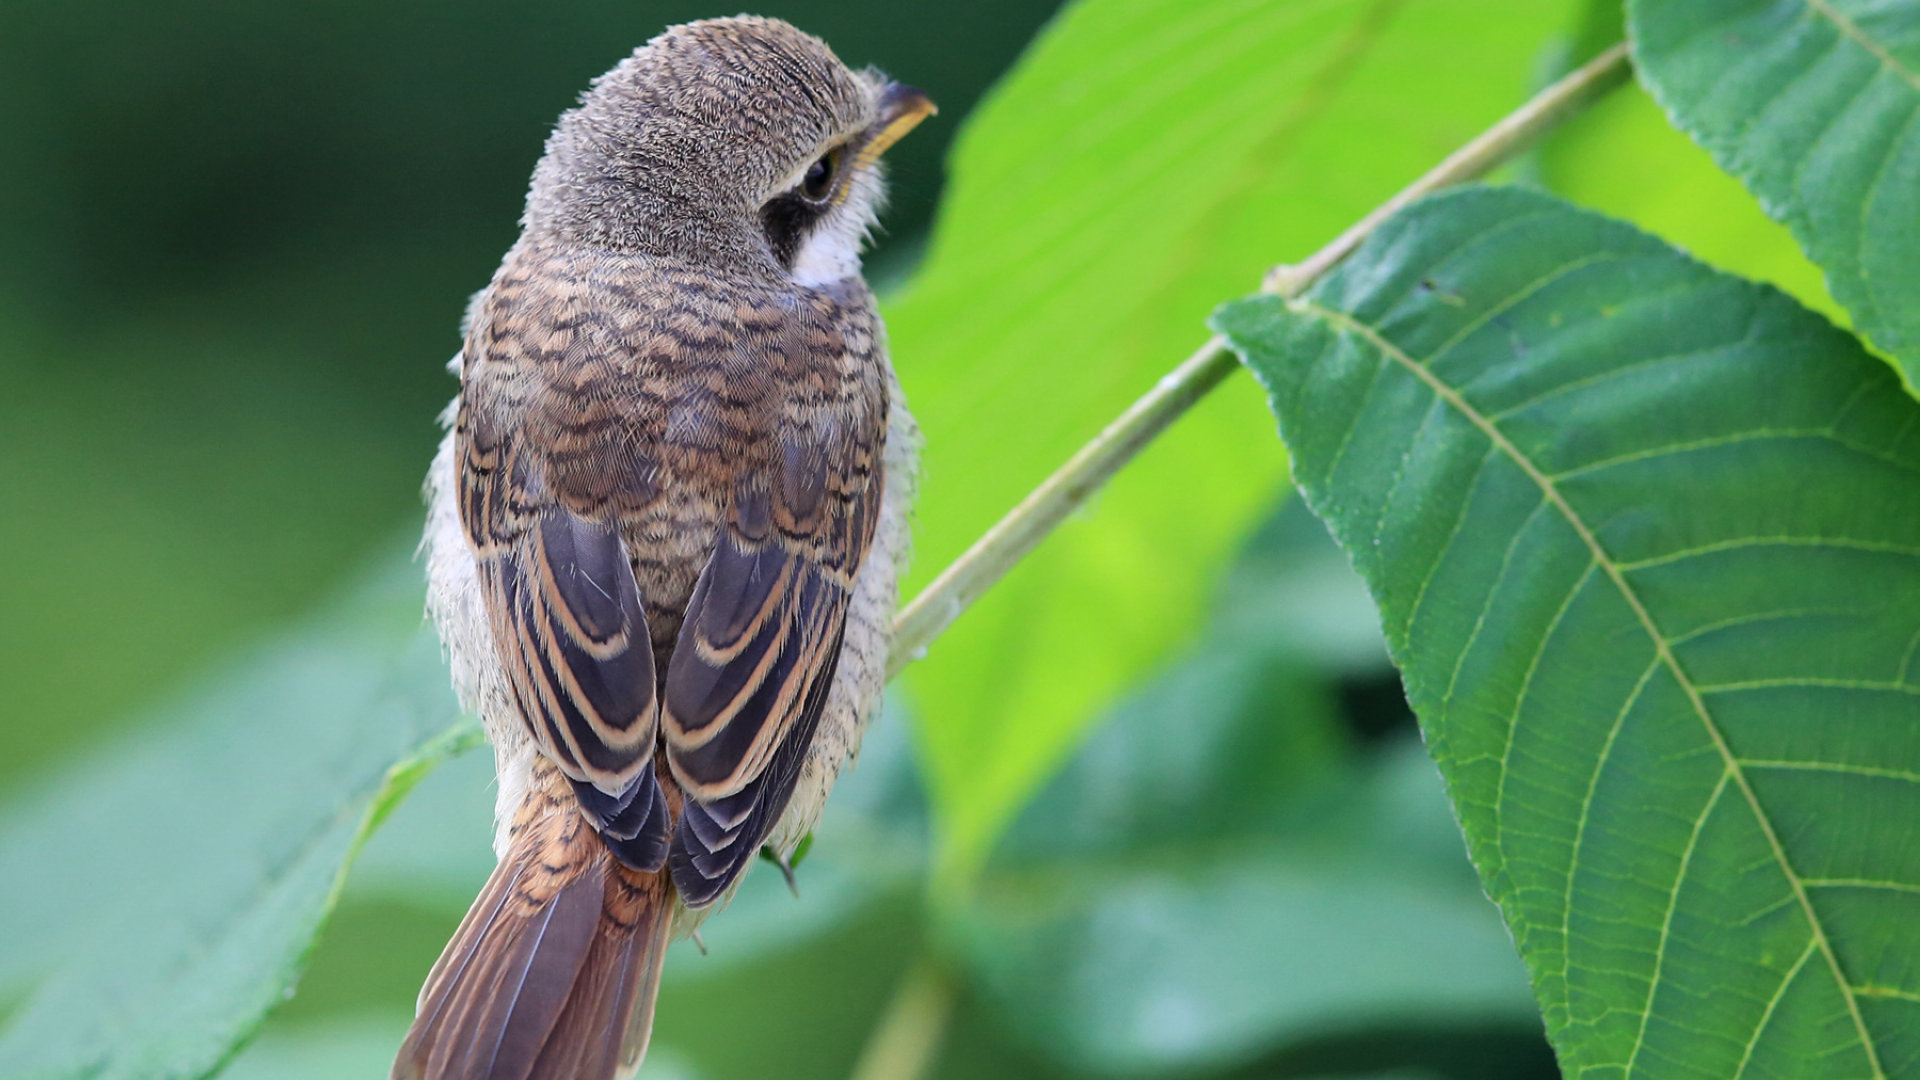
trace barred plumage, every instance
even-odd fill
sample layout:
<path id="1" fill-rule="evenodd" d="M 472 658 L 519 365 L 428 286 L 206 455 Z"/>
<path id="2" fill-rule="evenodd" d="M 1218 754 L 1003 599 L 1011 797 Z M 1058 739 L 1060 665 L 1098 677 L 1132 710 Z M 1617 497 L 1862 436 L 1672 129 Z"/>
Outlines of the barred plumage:
<path id="1" fill-rule="evenodd" d="M 858 275 L 858 250 L 880 192 L 876 154 L 932 109 L 921 94 L 843 66 L 823 44 L 779 21 L 741 17 L 674 27 L 608 74 L 559 125 L 535 174 L 522 236 L 470 312 L 450 433 L 430 475 L 430 599 L 464 699 L 485 721 L 500 769 L 499 867 L 431 975 L 394 1077 L 601 1080 L 638 1063 L 666 942 L 726 897 L 763 844 L 785 856 L 808 831 L 877 700 L 905 538 L 915 436 L 885 355 L 873 298 Z"/>

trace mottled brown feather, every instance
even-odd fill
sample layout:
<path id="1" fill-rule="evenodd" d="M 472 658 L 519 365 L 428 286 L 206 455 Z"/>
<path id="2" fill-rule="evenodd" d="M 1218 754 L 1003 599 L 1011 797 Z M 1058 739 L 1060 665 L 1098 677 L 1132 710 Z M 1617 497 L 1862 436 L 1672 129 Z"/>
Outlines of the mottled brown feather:
<path id="1" fill-rule="evenodd" d="M 602 1080 L 637 1063 L 645 1047 L 666 939 L 676 913 L 724 898 L 780 819 L 805 773 L 807 822 L 858 737 L 861 706 L 841 705 L 826 761 L 809 758 L 847 638 L 847 611 L 879 522 L 891 383 L 872 297 L 850 257 L 881 185 L 871 158 L 902 129 L 881 103 L 931 108 L 873 73 L 853 74 L 822 43 L 778 21 L 742 17 L 673 28 L 608 74 L 556 130 L 534 178 L 523 234 L 469 314 L 448 480 L 436 482 L 473 555 L 472 575 L 446 580 L 465 606 L 443 628 L 482 624 L 491 634 L 484 718 L 502 753 L 503 792 L 513 792 L 531 755 L 533 779 L 508 834 L 500 867 L 435 968 L 394 1075 L 433 1080 Z M 861 592 L 858 669 L 869 674 L 895 579 L 890 565 Z M 831 150 L 858 174 L 837 178 L 831 201 L 808 210 L 795 179 Z M 835 249 L 804 248 L 805 229 L 824 223 Z M 761 210 L 780 200 L 800 209 L 773 222 Z"/>
<path id="2" fill-rule="evenodd" d="M 572 778 L 623 798 L 648 782 L 645 753 L 604 711 L 581 707 L 590 679 L 601 698 L 631 704 L 644 695 L 609 680 L 642 678 L 643 664 L 622 671 L 593 653 L 637 620 L 613 618 L 631 605 L 651 633 L 654 669 L 664 673 L 659 723 L 673 782 L 729 825 L 726 844 L 757 845 L 792 785 L 760 782 L 829 679 L 849 596 L 877 520 L 887 409 L 884 374 L 877 362 L 871 299 L 859 282 L 799 295 L 780 281 L 698 279 L 663 259 L 547 250 L 524 243 L 503 267 L 471 327 L 461 428 L 463 489 L 490 488 L 461 502 L 482 512 L 467 519 L 512 689 L 537 746 Z M 603 589 L 608 573 L 582 573 L 581 565 L 616 540 L 628 557 L 615 594 L 561 584 L 582 579 Z M 653 280 L 659 285 L 598 306 L 592 321 L 565 317 L 594 296 L 597 282 Z M 582 352 L 555 322 L 612 334 L 625 344 Z M 718 880 L 680 881 L 685 896 L 723 893 L 744 861 L 730 858 Z M 696 856 L 712 855 L 713 846 L 677 827 L 674 842 Z M 749 816 L 759 823 L 750 835 L 731 829 Z M 718 807 L 752 788 L 763 797 Z"/>

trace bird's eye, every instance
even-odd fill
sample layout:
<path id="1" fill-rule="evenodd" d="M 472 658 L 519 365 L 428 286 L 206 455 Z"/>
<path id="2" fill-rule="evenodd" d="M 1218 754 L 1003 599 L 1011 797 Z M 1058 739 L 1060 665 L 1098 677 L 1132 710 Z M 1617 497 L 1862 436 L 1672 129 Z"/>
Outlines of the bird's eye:
<path id="1" fill-rule="evenodd" d="M 800 183 L 800 192 L 806 198 L 813 201 L 820 201 L 826 198 L 831 191 L 841 154 L 840 149 L 836 148 L 815 161 L 809 166 Z"/>

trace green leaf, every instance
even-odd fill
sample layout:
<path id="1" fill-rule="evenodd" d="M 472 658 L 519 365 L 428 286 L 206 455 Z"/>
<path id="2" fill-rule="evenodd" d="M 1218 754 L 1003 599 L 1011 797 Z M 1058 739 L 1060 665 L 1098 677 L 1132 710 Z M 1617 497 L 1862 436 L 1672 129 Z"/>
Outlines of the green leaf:
<path id="1" fill-rule="evenodd" d="M 0 1033 L 0 1076 L 27 1078 L 187 1078 L 211 1075 L 288 992 L 339 892 L 346 866 L 378 821 L 434 763 L 477 741 L 477 730 L 457 724 L 437 645 L 419 627 L 419 589 L 413 568 L 402 563 L 342 609 L 325 613 L 137 728 L 141 733 L 42 784 L 0 817 L 0 925 L 12 928 L 0 957 L 0 986 L 37 984 Z"/>
<path id="2" fill-rule="evenodd" d="M 1829 295 L 1820 269 L 1806 258 L 1786 227 L 1772 220 L 1735 180 L 1717 167 L 1709 156 L 1672 127 L 1646 92 L 1634 84 L 1608 95 L 1547 140 L 1538 154 L 1538 179 L 1555 194 L 1653 232 L 1710 265 L 1779 287 L 1806 305 L 1844 323 L 1848 315 Z"/>
<path id="3" fill-rule="evenodd" d="M 407 1032 L 408 1022 L 379 1017 L 349 1017 L 295 1027 L 270 1026 L 220 1071 L 221 1080 L 345 1080 L 349 1078 L 375 1078 L 390 1072 L 395 1051 Z"/>
<path id="4" fill-rule="evenodd" d="M 408 1021 L 369 1016 L 350 1016 L 317 1023 L 268 1029 L 220 1072 L 221 1080 L 371 1080 L 389 1074 L 396 1049 L 406 1034 Z M 669 1046 L 650 1046 L 643 1075 L 646 1080 L 697 1080 L 699 1074 Z"/>
<path id="5" fill-rule="evenodd" d="M 1534 1016 L 1523 969 L 1465 859 L 1432 764 L 1412 739 L 1399 738 L 1366 755 L 1348 749 L 1335 716 L 1328 674 L 1363 653 L 1384 668 L 1374 610 L 1351 570 L 1310 515 L 1295 507 L 1232 576 L 1212 632 L 1182 661 L 1115 710 L 1016 820 L 954 925 L 979 986 L 1008 1023 L 1051 1058 L 1076 1071 L 1112 1075 L 1179 1074 L 1246 1061 L 1334 1032 L 1494 1025 L 1525 1030 Z M 1302 625 L 1366 627 L 1334 654 L 1298 634 Z"/>
<path id="6" fill-rule="evenodd" d="M 1523 1027 L 1535 1016 L 1525 977 L 1497 914 L 1481 894 L 1460 850 L 1432 764 L 1417 745 L 1380 761 L 1351 769 L 1307 799 L 1294 798 L 1287 818 L 1261 838 L 1163 849 L 1112 862 L 987 875 L 977 901 L 959 918 L 971 965 L 1000 1014 L 1054 1059 L 1077 1070 L 1110 1075 L 1160 1074 L 1235 1064 L 1335 1031 L 1393 1028 Z M 1196 806 L 1178 821 L 1192 832 L 1213 818 Z"/>
<path id="7" fill-rule="evenodd" d="M 1677 124 L 1753 191 L 1771 216 L 1787 224 L 1811 258 L 1826 271 L 1828 286 L 1868 337 L 1899 360 L 1910 385 L 1920 384 L 1920 186 L 1914 183 L 1920 155 L 1920 4 L 1882 0 L 1628 0 L 1628 20 L 1640 78 Z"/>
<path id="8" fill-rule="evenodd" d="M 1328 0 L 1286 5 L 1243 0 L 1086 0 L 1068 7 L 970 120 L 954 155 L 946 201 L 921 274 L 886 310 L 894 356 L 927 440 L 916 533 L 917 584 L 950 562 L 1047 474 L 1203 341 L 1203 319 L 1219 298 L 1248 290 L 1274 262 L 1302 258 L 1525 97 L 1538 45 L 1565 20 L 1569 1 L 1501 0 L 1465 5 L 1443 0 Z M 1267 422 L 1254 387 L 1241 381 L 1218 390 L 953 627 L 910 676 L 947 876 L 971 871 L 1014 811 L 1069 751 L 1095 715 L 1148 673 L 1197 627 L 1203 598 L 1282 480 L 1283 458 L 1262 438 Z"/>
<path id="9" fill-rule="evenodd" d="M 1269 391 L 1302 488 L 1367 580 L 1487 889 L 1506 914 L 1568 1075 L 1842 1077 L 1912 1075 L 1920 1052 L 1920 773 L 1920 408 L 1855 340 L 1771 289 L 1713 272 L 1646 234 L 1540 195 L 1483 188 L 1430 199 L 1400 216 L 1302 300 L 1243 300 L 1215 319 Z"/>

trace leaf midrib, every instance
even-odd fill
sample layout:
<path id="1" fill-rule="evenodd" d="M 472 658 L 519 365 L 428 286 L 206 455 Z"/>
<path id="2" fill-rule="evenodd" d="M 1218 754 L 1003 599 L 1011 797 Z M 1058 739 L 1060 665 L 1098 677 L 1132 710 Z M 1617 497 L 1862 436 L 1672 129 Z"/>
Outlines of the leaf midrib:
<path id="1" fill-rule="evenodd" d="M 1830 21 L 1843 35 L 1852 40 L 1889 70 L 1894 72 L 1916 90 L 1920 90 L 1920 74 L 1906 67 L 1882 45 L 1870 36 L 1848 17 L 1834 8 L 1829 0 L 1804 0 L 1808 8 Z"/>
<path id="2" fill-rule="evenodd" d="M 1477 428 L 1539 487 L 1542 493 L 1570 525 L 1611 580 L 1652 641 L 1658 657 L 1682 689 L 1723 761 L 1723 768 L 1745 800 L 1793 892 L 1814 939 L 1845 1002 L 1876 1080 L 1887 1079 L 1851 984 L 1847 980 L 1821 920 L 1813 908 L 1802 879 L 1789 860 L 1771 818 L 1763 808 L 1741 764 L 1709 712 L 1698 689 L 1677 660 L 1668 641 L 1614 559 L 1603 548 L 1594 532 L 1559 490 L 1553 479 L 1524 454 L 1494 423 L 1433 372 L 1369 326 L 1340 311 L 1305 298 L 1286 301 L 1289 310 L 1323 320 L 1364 339 L 1384 356 L 1399 364 Z M 1654 1007 L 1650 994 L 1646 1009 Z M 1806 0 L 1812 6 L 1823 0 Z"/>

